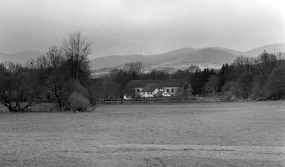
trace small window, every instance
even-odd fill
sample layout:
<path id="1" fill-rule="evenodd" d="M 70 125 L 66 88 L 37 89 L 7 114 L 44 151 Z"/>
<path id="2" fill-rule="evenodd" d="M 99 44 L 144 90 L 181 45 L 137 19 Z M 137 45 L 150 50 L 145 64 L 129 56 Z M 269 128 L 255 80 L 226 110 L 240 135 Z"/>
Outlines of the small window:
<path id="1" fill-rule="evenodd" d="M 171 89 L 172 94 L 174 91 L 174 89 Z"/>
<path id="2" fill-rule="evenodd" d="M 178 92 L 181 92 L 181 90 L 182 89 L 178 88 Z"/>
<path id="3" fill-rule="evenodd" d="M 169 92 L 169 90 L 168 88 L 166 92 Z"/>

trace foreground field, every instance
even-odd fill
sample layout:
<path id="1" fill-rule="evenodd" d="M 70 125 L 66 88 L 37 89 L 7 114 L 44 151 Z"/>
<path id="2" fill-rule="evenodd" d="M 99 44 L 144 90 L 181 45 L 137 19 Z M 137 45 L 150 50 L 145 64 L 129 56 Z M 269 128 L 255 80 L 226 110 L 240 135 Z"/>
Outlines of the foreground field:
<path id="1" fill-rule="evenodd" d="M 99 105 L 94 112 L 80 113 L 0 113 L 0 166 L 123 166 L 252 166 L 285 166 L 285 101 L 278 101 L 274 102 L 254 102 L 220 103 L 177 104 L 129 105 Z"/>

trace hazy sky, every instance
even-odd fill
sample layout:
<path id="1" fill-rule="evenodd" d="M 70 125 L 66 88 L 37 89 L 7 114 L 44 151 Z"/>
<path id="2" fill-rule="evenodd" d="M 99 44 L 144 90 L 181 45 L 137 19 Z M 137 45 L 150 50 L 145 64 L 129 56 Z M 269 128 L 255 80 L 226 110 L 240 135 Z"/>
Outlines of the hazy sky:
<path id="1" fill-rule="evenodd" d="M 81 31 L 91 41 L 93 41 L 91 58 L 109 55 L 122 55 L 138 53 L 146 55 L 165 52 L 183 47 L 191 47 L 195 48 L 212 46 L 229 48 L 241 51 L 245 51 L 252 48 L 274 43 L 285 42 L 285 0 L 79 0 L 0 0 L 0 52 L 9 53 L 32 50 L 37 51 L 44 51 L 50 46 L 54 44 L 60 46 L 63 38 L 67 38 L 68 33 L 77 31 Z"/>

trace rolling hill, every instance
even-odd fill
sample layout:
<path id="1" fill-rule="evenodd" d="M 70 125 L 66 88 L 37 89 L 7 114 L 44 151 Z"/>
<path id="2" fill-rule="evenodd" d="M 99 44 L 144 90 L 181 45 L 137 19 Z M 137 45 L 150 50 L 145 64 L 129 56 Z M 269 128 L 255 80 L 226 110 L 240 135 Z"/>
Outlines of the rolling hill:
<path id="1" fill-rule="evenodd" d="M 91 60 L 91 70 L 97 70 L 104 67 L 113 68 L 118 68 L 122 67 L 125 63 L 137 61 L 141 61 L 148 70 L 154 69 L 171 68 L 182 69 L 190 65 L 194 64 L 199 66 L 202 68 L 220 68 L 223 64 L 228 63 L 228 64 L 232 63 L 237 56 L 257 57 L 259 55 L 265 50 L 269 53 L 285 52 L 285 43 L 276 43 L 278 44 L 265 45 L 265 46 L 252 49 L 246 52 L 242 52 L 226 48 L 215 47 L 203 48 L 183 48 L 160 54 L 153 55 L 147 56 L 140 55 L 118 56 L 112 56 L 97 58 Z"/>
<path id="2" fill-rule="evenodd" d="M 194 52 L 185 55 L 181 55 L 176 58 L 176 60 L 165 62 L 164 63 L 153 66 L 153 68 L 159 68 L 166 67 L 180 69 L 184 69 L 190 66 L 191 65 L 197 65 L 201 67 L 199 68 L 219 68 L 224 64 L 232 62 L 237 56 L 237 55 L 215 48 L 207 48 L 203 49 L 200 49 Z"/>
<path id="3" fill-rule="evenodd" d="M 212 64 L 215 67 L 219 68 L 222 64 L 227 63 L 231 63 L 237 56 L 243 54 L 240 52 L 222 48 L 208 48 L 200 49 L 186 48 L 182 48 L 165 53 L 161 54 L 146 56 L 139 55 L 119 56 L 113 56 L 103 57 L 91 60 L 91 66 L 92 70 L 97 70 L 103 68 L 109 67 L 114 67 L 118 68 L 122 67 L 125 63 L 137 61 L 141 61 L 147 69 L 152 70 L 150 69 L 172 68 L 176 68 L 185 67 L 196 64 L 197 65 L 201 65 L 202 68 L 207 68 L 202 65 L 208 64 L 207 66 Z"/>
<path id="4" fill-rule="evenodd" d="M 259 55 L 265 50 L 267 51 L 265 52 L 272 53 L 285 52 L 285 42 L 283 43 L 279 43 L 275 44 L 265 45 L 265 46 L 252 49 L 246 52 L 244 55 L 248 57 L 255 57 Z"/>
<path id="5" fill-rule="evenodd" d="M 172 61 L 176 59 L 180 56 L 183 55 L 196 51 L 198 49 L 188 48 L 182 48 L 180 49 L 179 49 L 168 52 L 161 54 L 151 55 L 149 56 L 137 55 L 117 56 L 112 56 L 102 57 L 90 60 L 91 68 L 93 70 L 95 70 L 108 67 L 120 67 L 124 65 L 126 63 L 138 61 L 140 61 L 145 65 L 149 66 L 154 65 L 168 61 Z"/>
<path id="6" fill-rule="evenodd" d="M 147 56 L 149 62 L 152 62 L 156 64 L 163 63 L 167 61 L 171 61 L 175 60 L 179 57 L 187 54 L 192 53 L 198 50 L 199 49 L 189 48 L 183 48 L 175 50 L 160 54 L 153 55 Z"/>

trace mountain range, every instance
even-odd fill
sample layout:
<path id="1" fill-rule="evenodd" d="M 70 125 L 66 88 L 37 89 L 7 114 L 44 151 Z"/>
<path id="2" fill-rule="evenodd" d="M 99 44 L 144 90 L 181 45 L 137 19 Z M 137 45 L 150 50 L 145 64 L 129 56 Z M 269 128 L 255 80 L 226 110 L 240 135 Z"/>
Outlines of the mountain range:
<path id="1" fill-rule="evenodd" d="M 257 57 L 259 55 L 265 50 L 269 53 L 285 52 L 285 43 L 281 43 L 268 45 L 252 49 L 246 52 L 242 52 L 226 48 L 213 47 L 205 48 L 183 48 L 160 54 L 146 56 L 140 55 L 114 56 L 110 56 L 97 58 L 91 60 L 91 66 L 92 70 L 98 70 L 104 68 L 106 72 L 109 68 L 120 68 L 126 63 L 137 61 L 141 61 L 144 65 L 147 70 L 156 69 L 184 69 L 191 65 L 197 65 L 203 68 L 220 68 L 223 64 L 228 63 L 228 64 L 232 63 L 237 56 Z"/>
<path id="2" fill-rule="evenodd" d="M 120 56 L 116 55 L 103 57 L 92 59 L 90 61 L 91 70 L 98 73 L 104 73 L 108 72 L 111 68 L 122 68 L 124 65 L 126 63 L 138 61 L 142 62 L 147 72 L 153 69 L 166 70 L 170 71 L 172 70 L 174 71 L 178 69 L 185 69 L 191 65 L 197 65 L 201 68 L 220 68 L 223 64 L 228 63 L 228 64 L 232 63 L 237 56 L 257 57 L 259 55 L 265 50 L 269 53 L 285 52 L 285 42 L 281 43 L 267 45 L 260 47 L 252 49 L 246 52 L 242 52 L 225 48 L 214 47 L 204 48 L 182 48 L 175 50 L 170 51 L 165 53 L 145 56 L 137 54 L 132 55 Z M 28 61 L 39 56 L 43 55 L 44 53 L 36 51 L 27 51 L 23 52 L 19 52 L 14 54 L 10 54 L 0 53 L 0 62 L 10 61 L 16 63 L 24 64 Z"/>

